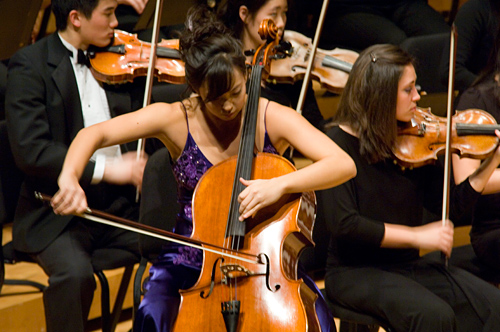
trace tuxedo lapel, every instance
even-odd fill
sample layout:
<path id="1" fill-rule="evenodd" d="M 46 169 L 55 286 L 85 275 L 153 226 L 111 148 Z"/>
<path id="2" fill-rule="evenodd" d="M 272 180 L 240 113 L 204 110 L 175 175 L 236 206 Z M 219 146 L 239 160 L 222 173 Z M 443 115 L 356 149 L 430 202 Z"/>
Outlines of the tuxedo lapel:
<path id="1" fill-rule="evenodd" d="M 64 104 L 66 128 L 67 128 L 68 141 L 71 142 L 78 132 L 84 125 L 80 98 L 77 84 L 73 69 L 68 55 L 68 51 L 61 42 L 57 33 L 56 33 L 49 37 L 50 39 L 48 43 L 48 62 L 50 66 L 54 67 L 52 78 L 59 91 Z"/>

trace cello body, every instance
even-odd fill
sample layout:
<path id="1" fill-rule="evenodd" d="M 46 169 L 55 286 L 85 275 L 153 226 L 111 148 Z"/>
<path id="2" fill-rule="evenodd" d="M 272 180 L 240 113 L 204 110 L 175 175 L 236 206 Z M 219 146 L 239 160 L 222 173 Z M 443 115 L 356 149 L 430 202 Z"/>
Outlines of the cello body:
<path id="1" fill-rule="evenodd" d="M 316 209 L 314 192 L 307 192 L 302 194 L 285 195 L 278 202 L 261 210 L 252 218 L 246 220 L 246 233 L 244 237 L 244 243 L 239 252 L 257 255 L 264 253 L 269 259 L 269 282 L 271 290 L 266 286 L 266 265 L 254 264 L 231 259 L 221 259 L 219 255 L 204 250 L 203 264 L 199 278 L 192 288 L 181 291 L 181 301 L 178 315 L 172 331 L 204 331 L 223 332 L 227 331 L 221 310 L 221 303 L 236 295 L 241 302 L 240 311 L 236 331 L 240 332 L 269 331 L 321 331 L 314 307 L 317 295 L 297 277 L 297 264 L 300 253 L 305 246 L 312 244 L 312 232 Z M 225 234 L 231 198 L 233 180 L 238 159 L 234 157 L 210 168 L 200 180 L 195 190 L 193 202 L 193 238 L 202 238 L 211 243 L 224 245 L 227 241 Z M 252 179 L 268 179 L 295 171 L 294 166 L 281 156 L 260 152 L 253 160 Z M 214 282 L 213 292 L 209 292 L 212 278 Z M 227 266 L 231 272 L 222 272 Z"/>

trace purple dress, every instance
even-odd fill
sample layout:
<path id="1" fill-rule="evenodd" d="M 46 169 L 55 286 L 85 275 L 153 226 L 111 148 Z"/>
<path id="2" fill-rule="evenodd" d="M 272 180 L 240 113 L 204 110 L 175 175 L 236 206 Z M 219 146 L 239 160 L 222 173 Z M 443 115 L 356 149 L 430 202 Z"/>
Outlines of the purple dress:
<path id="1" fill-rule="evenodd" d="M 172 243 L 166 246 L 156 261 L 152 265 L 149 271 L 149 280 L 145 286 L 145 295 L 140 304 L 134 323 L 133 332 L 149 332 L 156 331 L 166 332 L 170 331 L 177 315 L 180 301 L 179 290 L 188 288 L 195 284 L 199 276 L 202 263 L 202 250 Z M 192 235 L 192 197 L 196 186 L 199 180 L 212 164 L 203 154 L 190 134 L 188 125 L 188 134 L 185 146 L 179 158 L 173 162 L 172 168 L 177 182 L 178 201 L 180 208 L 177 218 L 175 227 L 173 231 L 178 234 L 188 236 Z M 316 309 L 322 328 L 323 332 L 335 331 L 334 321 L 320 292 L 313 281 L 304 273 L 299 272 L 299 276 L 303 278 L 307 285 L 319 295 L 316 305 Z M 266 131 L 263 152 L 278 154 L 271 142 Z"/>

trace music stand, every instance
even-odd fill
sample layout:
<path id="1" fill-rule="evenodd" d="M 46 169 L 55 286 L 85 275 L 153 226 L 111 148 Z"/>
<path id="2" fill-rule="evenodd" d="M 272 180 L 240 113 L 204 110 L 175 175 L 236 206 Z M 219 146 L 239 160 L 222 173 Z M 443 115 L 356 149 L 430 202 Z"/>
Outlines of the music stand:
<path id="1" fill-rule="evenodd" d="M 42 0 L 1 0 L 0 3 L 0 27 L 0 60 L 4 60 L 8 59 L 19 49 L 31 43 L 31 35 L 37 16 L 42 4 Z"/>
<path id="2" fill-rule="evenodd" d="M 160 20 L 160 26 L 170 26 L 183 24 L 186 18 L 186 15 L 190 7 L 200 4 L 200 0 L 164 0 L 163 9 Z M 149 0 L 143 12 L 139 18 L 134 28 L 134 31 L 141 31 L 146 29 L 150 29 L 153 27 L 156 4 L 156 0 Z"/>

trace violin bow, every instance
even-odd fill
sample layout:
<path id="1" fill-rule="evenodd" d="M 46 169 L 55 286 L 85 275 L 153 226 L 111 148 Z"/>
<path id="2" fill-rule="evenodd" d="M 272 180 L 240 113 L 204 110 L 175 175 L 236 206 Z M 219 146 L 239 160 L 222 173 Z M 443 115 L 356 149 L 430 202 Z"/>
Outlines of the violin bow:
<path id="1" fill-rule="evenodd" d="M 317 47 L 322 30 L 326 12 L 327 8 L 328 8 L 329 0 L 324 0 L 323 3 L 319 18 L 318 23 L 313 42 L 311 53 L 308 60 L 308 63 L 299 97 L 296 108 L 297 113 L 302 114 L 302 111 L 305 100 L 305 96 L 307 92 L 308 86 L 310 80 L 310 76 L 315 59 Z M 293 148 L 294 147 L 290 146 L 290 157 L 293 157 Z"/>
<path id="2" fill-rule="evenodd" d="M 156 0 L 155 14 L 153 26 L 153 31 L 151 43 L 151 47 L 149 63 L 147 74 L 145 92 L 143 102 L 143 108 L 150 104 L 152 91 L 154 71 L 155 69 L 157 46 L 159 32 L 160 26 L 160 18 L 163 6 L 163 0 Z M 138 139 L 137 150 L 137 161 L 144 155 L 145 151 L 145 147 L 144 138 Z M 136 201 L 140 200 L 139 199 L 140 191 L 137 187 L 136 194 Z"/>
<path id="3" fill-rule="evenodd" d="M 311 53 L 308 60 L 307 70 L 306 71 L 303 82 L 302 87 L 297 105 L 297 112 L 302 115 L 302 110 L 305 99 L 305 97 L 310 79 L 310 76 L 315 58 L 317 48 L 322 30 L 326 12 L 327 8 L 328 8 L 329 0 L 324 0 L 323 3 L 315 35 L 313 42 Z"/>
<path id="4" fill-rule="evenodd" d="M 451 28 L 450 41 L 449 71 L 448 91 L 447 100 L 447 120 L 445 154 L 445 163 L 443 191 L 442 223 L 444 228 L 449 217 L 450 176 L 451 170 L 451 143 L 452 121 L 452 113 L 454 101 L 454 76 L 455 70 L 456 48 L 456 44 L 457 32 L 454 23 Z M 448 266 L 448 259 L 445 257 L 445 265 Z"/>

